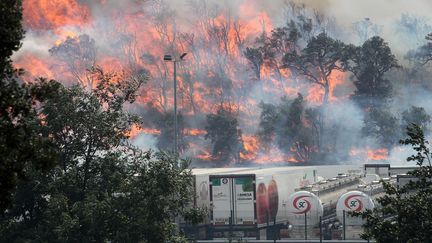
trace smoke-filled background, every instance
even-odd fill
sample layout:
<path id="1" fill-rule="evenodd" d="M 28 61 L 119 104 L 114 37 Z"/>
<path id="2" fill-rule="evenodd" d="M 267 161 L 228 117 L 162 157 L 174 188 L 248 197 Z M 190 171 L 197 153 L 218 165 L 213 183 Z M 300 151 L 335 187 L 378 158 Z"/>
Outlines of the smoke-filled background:
<path id="1" fill-rule="evenodd" d="M 88 70 L 96 66 L 124 77 L 149 77 L 136 102 L 127 109 L 142 116 L 142 126 L 134 128 L 130 135 L 132 143 L 144 149 L 173 149 L 174 131 L 173 120 L 173 62 L 163 62 L 164 53 L 178 56 L 184 52 L 188 53 L 184 61 L 178 63 L 179 150 L 183 156 L 190 157 L 194 166 L 213 166 L 298 163 L 305 164 L 325 164 L 386 161 L 402 164 L 409 152 L 397 144 L 404 135 L 404 127 L 411 122 L 419 123 L 427 132 L 432 110 L 430 68 L 428 64 L 429 43 L 425 36 L 432 32 L 432 22 L 428 16 L 432 9 L 430 1 L 364 1 L 347 0 L 307 1 L 221 1 L 185 0 L 181 1 L 47 0 L 24 0 L 24 21 L 26 36 L 23 46 L 14 58 L 15 65 L 26 70 L 25 81 L 29 82 L 38 77 L 55 79 L 69 85 L 78 83 L 90 88 L 97 82 Z M 330 41 L 337 52 L 333 65 L 323 62 L 328 72 L 320 72 L 320 63 L 308 61 L 306 53 L 316 47 L 309 43 L 322 43 L 318 37 L 323 32 L 322 41 Z M 384 56 L 379 63 L 368 62 L 376 52 Z"/>

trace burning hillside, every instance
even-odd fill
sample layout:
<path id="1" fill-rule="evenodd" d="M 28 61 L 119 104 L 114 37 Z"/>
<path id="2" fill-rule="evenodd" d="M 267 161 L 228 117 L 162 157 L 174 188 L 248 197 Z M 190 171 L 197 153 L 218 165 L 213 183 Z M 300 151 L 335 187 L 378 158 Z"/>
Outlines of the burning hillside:
<path id="1" fill-rule="evenodd" d="M 150 76 L 135 103 L 129 110 L 142 116 L 142 127 L 133 129 L 130 135 L 137 145 L 146 148 L 173 149 L 174 132 L 173 123 L 173 63 L 162 60 L 165 54 L 176 56 L 184 52 L 188 53 L 185 60 L 177 63 L 179 142 L 179 150 L 185 156 L 192 157 L 195 163 L 211 166 L 239 163 L 281 163 L 292 162 L 315 163 L 336 163 L 355 160 L 385 160 L 398 139 L 390 134 L 400 127 L 390 114 L 384 117 L 382 112 L 372 112 L 378 109 L 394 111 L 393 107 L 383 107 L 392 97 L 375 94 L 375 90 L 388 90 L 380 86 L 364 87 L 355 83 L 370 78 L 360 70 L 367 65 L 358 58 L 367 53 L 367 43 L 387 50 L 387 43 L 377 39 L 366 42 L 373 36 L 367 34 L 361 45 L 354 47 L 336 40 L 348 39 L 334 19 L 300 4 L 288 2 L 276 13 L 245 0 L 227 4 L 205 1 L 191 1 L 176 9 L 167 1 L 131 1 L 24 0 L 24 23 L 27 33 L 22 50 L 15 57 L 15 65 L 26 70 L 25 81 L 29 82 L 40 76 L 55 79 L 67 84 L 79 83 L 87 87 L 94 87 L 97 81 L 89 70 L 95 67 L 127 77 Z M 386 75 L 398 67 L 396 61 L 384 67 L 373 82 L 387 83 Z"/>

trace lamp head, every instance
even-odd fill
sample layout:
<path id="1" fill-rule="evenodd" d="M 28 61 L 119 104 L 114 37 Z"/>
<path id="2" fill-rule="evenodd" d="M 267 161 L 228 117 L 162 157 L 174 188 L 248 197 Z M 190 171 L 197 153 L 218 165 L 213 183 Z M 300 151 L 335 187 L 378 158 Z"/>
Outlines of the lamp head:
<path id="1" fill-rule="evenodd" d="M 163 57 L 164 61 L 172 61 L 172 56 L 170 55 L 164 55 L 164 59 Z"/>
<path id="2" fill-rule="evenodd" d="M 188 53 L 183 53 L 180 57 L 181 60 L 185 59 L 184 58 L 187 54 Z"/>

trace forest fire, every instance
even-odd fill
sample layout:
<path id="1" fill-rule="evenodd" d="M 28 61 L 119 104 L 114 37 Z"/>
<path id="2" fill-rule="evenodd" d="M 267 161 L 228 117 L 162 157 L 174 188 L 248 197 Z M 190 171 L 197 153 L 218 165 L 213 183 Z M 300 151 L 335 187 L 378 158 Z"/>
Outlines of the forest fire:
<path id="1" fill-rule="evenodd" d="M 149 77 L 131 109 L 143 118 L 142 128 L 133 128 L 129 135 L 133 140 L 140 134 L 153 135 L 158 141 L 156 147 L 170 148 L 168 136 L 172 136 L 173 119 L 173 65 L 162 60 L 163 55 L 168 54 L 175 56 L 184 52 L 189 53 L 185 60 L 177 62 L 177 80 L 178 106 L 181 116 L 181 138 L 184 154 L 200 161 L 226 160 L 227 165 L 234 162 L 268 163 L 291 162 L 310 162 L 324 156 L 331 160 L 350 158 L 376 160 L 386 159 L 390 151 L 386 149 L 367 149 L 367 142 L 360 145 L 353 141 L 343 146 L 338 145 L 339 141 L 345 141 L 351 128 L 343 122 L 354 117 L 357 121 L 372 114 L 372 109 L 355 100 L 356 88 L 351 81 L 357 75 L 351 63 L 342 64 L 348 46 L 337 40 L 337 35 L 325 30 L 332 24 L 331 19 L 316 14 L 315 10 L 291 2 L 284 5 L 284 23 L 280 24 L 272 14 L 245 0 L 234 6 L 214 6 L 199 2 L 190 3 L 190 10 L 195 13 L 185 19 L 177 16 L 167 3 L 157 1 L 153 2 L 124 1 L 121 5 L 111 1 L 45 0 L 24 0 L 24 24 L 30 40 L 23 43 L 45 43 L 37 49 L 30 45 L 14 57 L 15 65 L 26 70 L 25 82 L 40 77 L 58 80 L 69 85 L 75 83 L 94 88 L 98 80 L 88 72 L 95 67 L 99 67 L 109 74 L 132 78 Z M 328 52 L 317 52 L 311 49 L 326 41 L 330 43 L 324 48 L 334 48 Z M 332 53 L 326 62 L 318 63 L 322 59 L 310 60 L 317 53 Z M 220 130 L 209 125 L 212 121 Z M 361 128 L 357 126 L 355 132 L 360 133 Z M 46 52 L 38 56 L 43 47 Z M 343 109 L 351 109 L 349 115 Z"/>

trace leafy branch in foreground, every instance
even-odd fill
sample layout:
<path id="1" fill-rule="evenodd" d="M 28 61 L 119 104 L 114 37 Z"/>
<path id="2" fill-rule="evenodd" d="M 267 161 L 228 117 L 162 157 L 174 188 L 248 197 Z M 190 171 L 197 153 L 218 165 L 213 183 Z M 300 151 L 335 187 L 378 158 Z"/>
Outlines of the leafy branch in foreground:
<path id="1" fill-rule="evenodd" d="M 395 185 L 388 182 L 383 182 L 385 195 L 377 199 L 379 206 L 372 211 L 369 210 L 363 213 L 352 214 L 366 218 L 365 231 L 361 237 L 365 239 L 374 239 L 378 242 L 432 242 L 432 208 L 429 203 L 432 201 L 432 168 L 430 162 L 431 155 L 429 143 L 425 138 L 424 134 L 421 128 L 417 124 L 412 124 L 407 127 L 407 132 L 408 138 L 400 141 L 401 144 L 410 145 L 417 153 L 407 158 L 407 161 L 415 161 L 419 167 L 407 173 L 411 177 L 406 185 Z"/>

